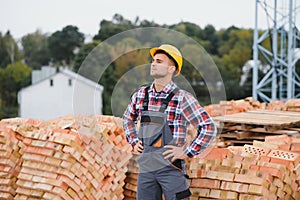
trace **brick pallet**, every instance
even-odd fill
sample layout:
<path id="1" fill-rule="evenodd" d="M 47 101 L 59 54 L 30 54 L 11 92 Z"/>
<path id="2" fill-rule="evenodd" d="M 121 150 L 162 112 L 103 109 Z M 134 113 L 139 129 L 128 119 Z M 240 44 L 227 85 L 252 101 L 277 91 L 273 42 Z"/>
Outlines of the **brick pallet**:
<path id="1" fill-rule="evenodd" d="M 0 167 L 1 182 L 0 185 L 0 199 L 66 199 L 70 200 L 75 199 L 123 199 L 123 187 L 126 176 L 127 169 L 127 165 L 131 157 L 131 148 L 124 137 L 124 134 L 116 118 L 109 116 L 92 116 L 82 115 L 80 116 L 68 116 L 45 122 L 36 120 L 15 119 L 1 120 L 0 125 L 1 160 Z"/>

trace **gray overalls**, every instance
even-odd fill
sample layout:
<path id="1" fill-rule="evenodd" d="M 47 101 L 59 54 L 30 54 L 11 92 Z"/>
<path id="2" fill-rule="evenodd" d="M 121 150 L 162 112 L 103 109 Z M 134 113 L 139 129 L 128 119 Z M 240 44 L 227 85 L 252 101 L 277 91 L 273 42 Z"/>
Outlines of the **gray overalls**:
<path id="1" fill-rule="evenodd" d="M 177 160 L 172 163 L 164 158 L 162 154 L 164 150 L 164 146 L 168 144 L 175 145 L 173 141 L 173 135 L 167 122 L 167 118 L 165 111 L 170 101 L 174 95 L 180 89 L 176 88 L 165 98 L 159 111 L 148 111 L 149 96 L 148 91 L 150 87 L 146 87 L 145 97 L 143 101 L 143 109 L 141 119 L 141 123 L 138 135 L 139 139 L 141 140 L 144 147 L 143 153 L 139 157 L 137 161 L 139 165 L 138 183 L 137 196 L 137 200 L 162 200 L 162 192 L 166 200 L 175 200 L 189 197 L 191 193 L 189 189 L 184 160 Z"/>

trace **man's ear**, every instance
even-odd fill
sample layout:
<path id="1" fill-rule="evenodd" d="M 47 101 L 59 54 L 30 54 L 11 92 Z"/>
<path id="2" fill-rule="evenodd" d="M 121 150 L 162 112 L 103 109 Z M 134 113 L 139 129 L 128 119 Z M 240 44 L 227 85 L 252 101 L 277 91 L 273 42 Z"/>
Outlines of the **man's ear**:
<path id="1" fill-rule="evenodd" d="M 171 68 L 170 69 L 172 70 L 173 74 L 176 72 L 176 66 L 172 65 L 170 66 Z"/>

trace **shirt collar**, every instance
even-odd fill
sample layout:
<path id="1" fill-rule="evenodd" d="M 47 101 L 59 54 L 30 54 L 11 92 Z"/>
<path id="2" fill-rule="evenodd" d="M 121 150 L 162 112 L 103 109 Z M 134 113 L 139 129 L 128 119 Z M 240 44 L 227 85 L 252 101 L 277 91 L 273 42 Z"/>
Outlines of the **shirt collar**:
<path id="1" fill-rule="evenodd" d="M 176 85 L 172 80 L 171 82 L 166 85 L 163 90 L 160 91 L 160 93 L 167 93 L 167 94 L 174 90 L 177 86 Z M 153 82 L 150 87 L 149 92 L 154 92 L 154 93 L 156 92 L 154 88 L 154 82 Z"/>

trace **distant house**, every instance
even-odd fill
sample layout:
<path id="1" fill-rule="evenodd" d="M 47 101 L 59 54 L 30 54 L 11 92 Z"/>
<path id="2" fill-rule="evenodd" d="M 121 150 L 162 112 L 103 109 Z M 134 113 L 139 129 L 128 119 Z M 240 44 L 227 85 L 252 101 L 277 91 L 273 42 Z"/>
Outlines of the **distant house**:
<path id="1" fill-rule="evenodd" d="M 33 70 L 32 73 L 32 85 L 31 85 L 20 90 L 18 94 L 19 112 L 19 116 L 23 118 L 32 118 L 46 120 L 52 119 L 70 114 L 102 114 L 102 106 L 103 108 L 102 100 L 103 86 L 69 70 L 66 68 L 59 68 L 59 70 L 53 67 L 45 66 L 38 70 Z"/>

